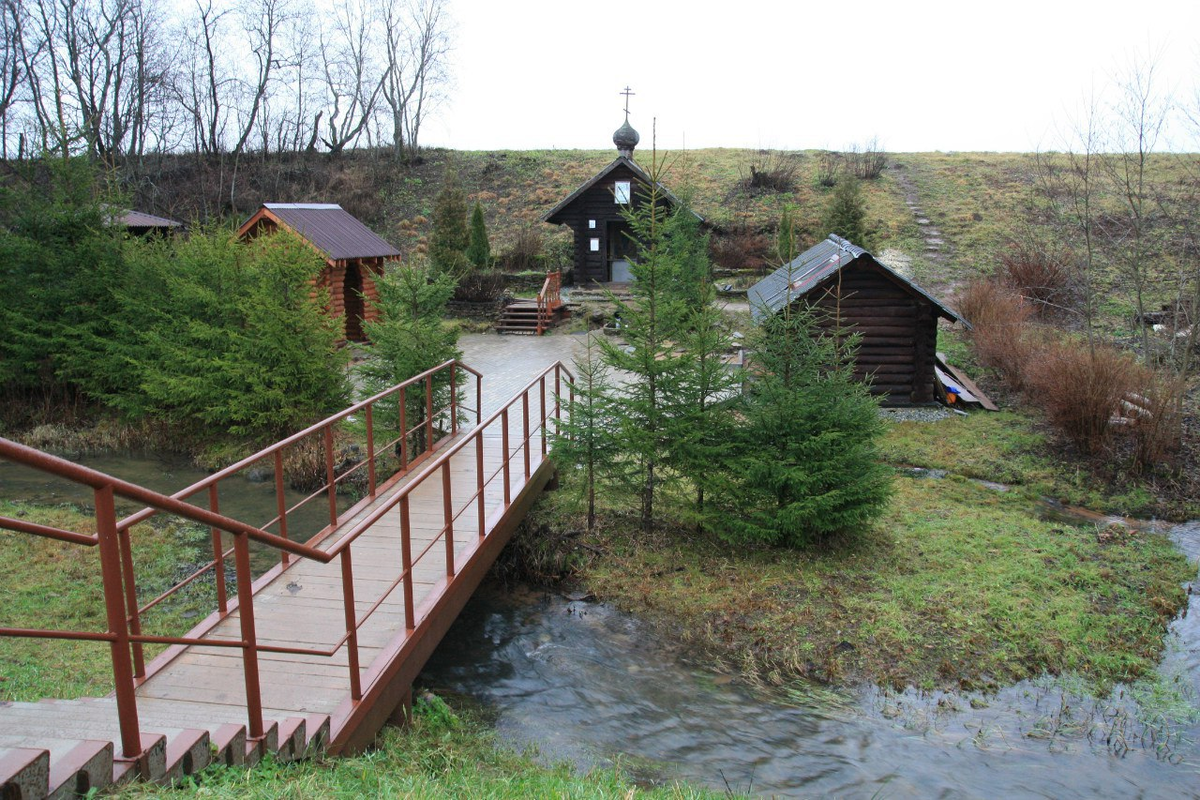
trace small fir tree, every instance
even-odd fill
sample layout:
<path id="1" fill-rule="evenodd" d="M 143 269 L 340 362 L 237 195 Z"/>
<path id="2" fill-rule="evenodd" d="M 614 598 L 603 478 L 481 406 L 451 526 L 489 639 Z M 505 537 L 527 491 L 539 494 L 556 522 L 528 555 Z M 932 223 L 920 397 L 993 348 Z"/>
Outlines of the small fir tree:
<path id="1" fill-rule="evenodd" d="M 688 312 L 689 302 L 682 274 L 685 269 L 675 256 L 687 248 L 668 242 L 670 226 L 679 222 L 680 211 L 670 215 L 659 184 L 661 167 L 656 158 L 651 170 L 652 179 L 641 202 L 625 214 L 638 251 L 630 266 L 635 281 L 630 285 L 631 300 L 615 302 L 624 345 L 604 340 L 601 344 L 605 365 L 633 376 L 619 388 L 615 398 L 618 411 L 614 425 L 620 451 L 624 456 L 620 463 L 622 484 L 640 497 L 642 527 L 649 531 L 655 520 L 655 500 L 659 485 L 672 479 L 669 471 L 663 469 L 671 443 L 671 420 L 670 395 L 685 358 L 676 349 Z"/>
<path id="2" fill-rule="evenodd" d="M 471 216 L 469 236 L 469 244 L 466 251 L 466 256 L 469 262 L 478 270 L 483 270 L 489 268 L 491 261 L 490 246 L 483 211 L 480 203 L 476 202 Z"/>
<path id="3" fill-rule="evenodd" d="M 826 235 L 835 234 L 863 248 L 869 248 L 869 238 L 866 223 L 866 210 L 860 182 L 852 174 L 843 174 L 832 194 L 823 219 L 823 225 Z"/>
<path id="4" fill-rule="evenodd" d="M 376 393 L 449 360 L 462 357 L 457 345 L 458 329 L 443 322 L 443 316 L 447 303 L 454 293 L 455 281 L 424 262 L 392 268 L 377 280 L 379 320 L 364 323 L 370 342 L 366 347 L 367 358 L 359 368 L 364 390 L 369 394 Z M 426 409 L 421 392 L 411 392 L 407 398 L 407 424 L 411 429 L 425 419 Z M 439 375 L 435 381 L 435 408 L 448 406 L 450 388 L 448 376 Z M 418 429 L 411 453 L 418 454 L 425 448 L 424 433 Z M 391 424 L 395 419 L 394 412 L 382 410 L 379 424 Z"/>
<path id="5" fill-rule="evenodd" d="M 470 240 L 467 224 L 467 215 L 465 195 L 459 186 L 455 175 L 448 173 L 443 186 L 435 200 L 432 216 L 432 232 L 429 250 L 429 261 L 437 271 L 456 279 L 468 272 L 469 264 L 466 253 Z"/>
<path id="6" fill-rule="evenodd" d="M 798 253 L 797 225 L 795 219 L 793 205 L 785 205 L 781 213 L 776 240 L 776 254 L 780 264 L 786 264 L 793 260 Z"/>
<path id="7" fill-rule="evenodd" d="M 853 341 L 844 344 L 832 336 L 816 335 L 816 318 L 811 310 L 789 307 L 765 317 L 753 337 L 751 349 L 752 373 L 731 481 L 722 498 L 725 513 L 721 535 L 730 542 L 798 546 L 817 543 L 834 533 L 868 524 L 885 510 L 891 493 L 890 472 L 879 457 L 877 441 L 884 427 L 868 388 L 853 377 Z"/>
<path id="8" fill-rule="evenodd" d="M 557 430 L 554 446 L 554 456 L 560 465 L 570 465 L 583 469 L 582 490 L 587 506 L 586 523 L 588 532 L 594 531 L 596 490 L 598 485 L 606 482 L 619 454 L 618 444 L 614 435 L 614 419 L 613 388 L 608 367 L 601 358 L 600 348 L 594 334 L 588 334 L 585 350 L 573 359 L 576 377 L 571 394 L 559 399 L 565 410 L 561 427 Z"/>

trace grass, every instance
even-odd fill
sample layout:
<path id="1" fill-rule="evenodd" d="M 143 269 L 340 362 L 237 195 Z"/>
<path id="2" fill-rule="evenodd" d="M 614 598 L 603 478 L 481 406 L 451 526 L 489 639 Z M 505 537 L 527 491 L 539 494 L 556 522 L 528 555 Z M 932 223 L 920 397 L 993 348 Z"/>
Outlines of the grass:
<path id="1" fill-rule="evenodd" d="M 519 753 L 500 745 L 480 720 L 465 712 L 456 713 L 437 697 L 427 696 L 416 704 L 412 725 L 406 729 L 384 728 L 373 750 L 357 756 L 281 764 L 269 760 L 251 769 L 213 767 L 172 789 L 136 784 L 115 792 L 117 797 L 208 798 L 424 797 L 517 798 L 540 797 L 583 798 L 710 798 L 718 794 L 681 785 L 643 789 L 631 783 L 618 767 L 579 775 L 568 765 L 543 766 L 529 753 Z"/>
<path id="2" fill-rule="evenodd" d="M 834 682 L 865 681 L 932 688 L 995 686 L 1043 674 L 1075 673 L 1086 677 L 1098 692 L 1151 674 L 1160 655 L 1166 626 L 1186 601 L 1181 585 L 1193 571 L 1163 534 L 1077 527 L 1040 519 L 1035 503 L 1042 494 L 1099 502 L 1125 512 L 1149 500 L 1149 495 L 1105 496 L 1053 458 L 1031 419 L 1009 411 L 929 423 L 904 422 L 891 425 L 883 446 L 888 462 L 951 471 L 945 480 L 898 477 L 892 506 L 875 528 L 854 532 L 822 550 L 735 549 L 713 538 L 666 524 L 652 538 L 641 534 L 637 519 L 609 509 L 598 532 L 579 549 L 570 533 L 581 528 L 569 490 L 546 497 L 529 526 L 540 540 L 571 549 L 568 555 L 543 554 L 543 573 L 560 566 L 574 571 L 596 596 L 662 623 L 723 661 L 773 682 L 799 675 Z M 985 487 L 973 478 L 1012 484 L 1009 492 Z"/>
<path id="3" fill-rule="evenodd" d="M 101 632 L 107 629 L 97 549 L 0 530 L 0 584 L 3 588 L 3 625 L 13 627 Z M 108 646 L 100 642 L 9 638 L 0 638 L 0 699 L 30 701 L 46 697 L 70 698 L 87 695 L 103 695 L 113 690 Z M 134 560 L 141 603 L 153 598 L 205 561 L 206 534 L 197 529 L 169 522 L 161 525 L 143 524 L 132 529 Z M 177 635 L 192 627 L 188 619 L 200 620 L 216 602 L 212 584 L 199 581 L 143 616 L 143 631 L 150 634 Z M 71 507 L 41 507 L 0 500 L 0 514 L 77 532 L 94 533 L 92 518 Z M 147 661 L 163 648 L 147 645 L 145 651 Z"/>

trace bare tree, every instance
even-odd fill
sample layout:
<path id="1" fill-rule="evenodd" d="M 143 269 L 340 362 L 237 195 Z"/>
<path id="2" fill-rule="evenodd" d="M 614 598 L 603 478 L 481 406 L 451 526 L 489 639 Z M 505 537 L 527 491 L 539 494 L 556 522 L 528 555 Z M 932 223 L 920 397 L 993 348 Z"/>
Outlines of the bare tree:
<path id="1" fill-rule="evenodd" d="M 1149 359 L 1149 337 L 1147 326 L 1142 324 L 1146 310 L 1146 297 L 1155 279 L 1154 236 L 1156 232 L 1151 216 L 1155 208 L 1154 188 L 1149 181 L 1148 164 L 1166 121 L 1169 105 L 1154 81 L 1158 55 L 1150 54 L 1131 61 L 1119 85 L 1119 97 L 1114 109 L 1115 155 L 1103 161 L 1115 193 L 1121 202 L 1123 212 L 1119 218 L 1114 217 L 1108 234 L 1119 256 L 1118 264 L 1132 297 L 1138 321 L 1143 359 Z"/>
<path id="2" fill-rule="evenodd" d="M 384 75 L 372 62 L 371 55 L 376 46 L 371 32 L 375 23 L 365 2 L 339 4 L 333 27 L 321 35 L 320 52 L 327 104 L 322 110 L 325 114 L 325 128 L 320 140 L 331 153 L 338 153 L 358 139 L 374 113 L 379 95 L 383 87 Z M 320 128 L 319 112 L 313 129 Z"/>
<path id="3" fill-rule="evenodd" d="M 387 64 L 382 89 L 385 102 L 390 112 L 393 149 L 397 157 L 408 160 L 418 153 L 420 128 L 426 116 L 436 102 L 447 79 L 446 63 L 450 48 L 449 23 L 445 0 L 383 0 L 382 14 Z"/>
<path id="4" fill-rule="evenodd" d="M 4 158 L 8 158 L 8 148 L 10 109 L 18 98 L 18 91 L 24 81 L 24 71 L 22 63 L 23 31 L 25 23 L 25 12 L 22 0 L 0 0 L 0 151 Z"/>

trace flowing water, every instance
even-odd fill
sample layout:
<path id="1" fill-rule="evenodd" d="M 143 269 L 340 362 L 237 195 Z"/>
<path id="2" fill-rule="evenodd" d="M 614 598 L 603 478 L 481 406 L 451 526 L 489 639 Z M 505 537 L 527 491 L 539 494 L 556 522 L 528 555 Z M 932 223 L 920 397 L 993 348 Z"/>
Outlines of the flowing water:
<path id="1" fill-rule="evenodd" d="M 535 745 L 547 760 L 568 760 L 583 769 L 618 762 L 642 782 L 654 783 L 680 778 L 722 790 L 782 796 L 907 797 L 1200 797 L 1200 610 L 1194 597 L 1170 628 L 1161 670 L 1169 695 L 1150 697 L 1138 687 L 1120 687 L 1107 700 L 1093 700 L 1062 681 L 1026 682 L 986 695 L 827 689 L 808 683 L 769 691 L 742 684 L 659 637 L 652 628 L 605 605 L 528 588 L 506 589 L 486 583 L 470 602 L 421 675 L 423 687 L 468 696 L 489 710 L 501 739 L 519 747 Z M 83 457 L 79 462 L 167 494 L 205 476 L 183 458 L 126 453 Z M 91 504 L 90 492 L 0 461 L 0 497 L 39 503 Z M 246 520 L 267 519 L 274 515 L 273 483 L 237 478 L 222 485 L 221 511 Z M 1191 560 L 1200 559 L 1200 522 L 1172 527 L 1171 536 Z M 1071 523 L 1103 521 L 1085 513 L 1048 504 L 1041 512 Z M 324 504 L 316 504 L 311 518 L 289 523 L 319 530 Z"/>
<path id="2" fill-rule="evenodd" d="M 641 780 L 654 783 L 679 777 L 721 790 L 784 796 L 896 797 L 1200 797 L 1200 719 L 1195 700 L 1200 694 L 1200 611 L 1192 605 L 1170 626 L 1162 672 L 1173 697 L 1149 697 L 1142 687 L 1118 687 L 1107 700 L 1092 699 L 1066 681 L 1026 681 L 991 694 L 898 693 L 879 689 L 833 690 L 802 683 L 784 690 L 763 690 L 738 683 L 658 637 L 650 627 L 607 606 L 526 588 L 506 591 L 486 584 L 468 605 L 427 666 L 420 681 L 431 690 L 473 697 L 493 715 L 500 738 L 519 747 L 535 745 L 547 760 L 566 760 L 583 769 L 619 762 Z M 1190 559 L 1200 558 L 1200 524 L 1176 525 L 1171 535 Z"/>

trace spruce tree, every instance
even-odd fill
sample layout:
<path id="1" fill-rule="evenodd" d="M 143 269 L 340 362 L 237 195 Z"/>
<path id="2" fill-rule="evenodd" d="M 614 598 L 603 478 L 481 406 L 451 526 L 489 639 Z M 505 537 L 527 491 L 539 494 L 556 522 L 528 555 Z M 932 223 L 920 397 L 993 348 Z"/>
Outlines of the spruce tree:
<path id="1" fill-rule="evenodd" d="M 460 278 L 468 271 L 469 263 L 466 253 L 470 240 L 467 225 L 467 215 L 465 195 L 459 186 L 455 175 L 448 173 L 442 188 L 435 199 L 432 217 L 432 231 L 428 259 L 435 269 L 456 279 Z"/>
<path id="2" fill-rule="evenodd" d="M 469 262 L 478 270 L 484 270 L 488 268 L 491 260 L 490 247 L 483 211 L 480 203 L 476 202 L 471 217 L 469 235 L 469 244 L 466 250 L 466 256 Z"/>
<path id="3" fill-rule="evenodd" d="M 613 387 L 608 366 L 603 362 L 595 334 L 588 333 L 585 350 L 573 359 L 576 379 L 570 393 L 558 399 L 564 406 L 563 422 L 556 432 L 553 455 L 560 465 L 582 468 L 582 491 L 587 505 L 586 522 L 588 533 L 594 529 L 596 491 L 598 484 L 606 482 L 619 455 L 618 443 L 614 435 Z"/>
<path id="4" fill-rule="evenodd" d="M 826 235 L 835 234 L 865 249 L 869 247 L 865 205 L 860 182 L 853 175 L 844 174 L 836 186 L 823 217 L 823 225 Z"/>
<path id="5" fill-rule="evenodd" d="M 377 280 L 379 320 L 364 323 L 371 344 L 365 347 L 367 358 L 358 369 L 367 395 L 386 389 L 448 360 L 462 357 L 457 345 L 458 329 L 442 322 L 446 306 L 454 291 L 455 281 L 426 263 L 417 263 L 392 268 Z M 406 414 L 408 427 L 415 427 L 425 419 L 426 408 L 421 391 L 408 392 Z M 435 409 L 448 406 L 450 388 L 448 376 L 438 375 L 434 382 Z M 418 431 L 410 454 L 419 454 L 426 446 L 423 432 Z M 389 409 L 381 411 L 378 424 L 392 424 L 396 416 Z"/>
<path id="6" fill-rule="evenodd" d="M 765 317 L 752 337 L 749 390 L 742 410 L 743 422 L 739 429 L 739 453 L 734 462 L 733 479 L 720 498 L 725 511 L 721 535 L 731 542 L 799 546 L 820 542 L 832 534 L 867 524 L 884 512 L 891 493 L 890 472 L 882 462 L 876 445 L 884 427 L 868 388 L 853 376 L 853 342 L 840 342 L 833 336 L 818 335 L 817 319 L 813 311 L 800 307 L 789 307 Z"/>
<path id="7" fill-rule="evenodd" d="M 671 443 L 671 411 L 669 398 L 684 359 L 677 351 L 677 342 L 687 316 L 688 300 L 681 293 L 682 280 L 679 262 L 670 255 L 679 251 L 667 242 L 670 214 L 658 182 L 660 170 L 656 160 L 643 201 L 625 214 L 638 250 L 629 267 L 635 279 L 630 286 L 630 301 L 616 301 L 616 312 L 620 320 L 623 345 L 604 340 L 601 344 L 605 364 L 633 376 L 615 393 L 618 411 L 615 428 L 622 458 L 619 464 L 624 485 L 640 497 L 642 527 L 649 531 L 655 520 L 655 502 L 658 486 L 672 477 L 663 468 Z"/>
<path id="8" fill-rule="evenodd" d="M 794 216 L 794 208 L 790 205 L 785 205 L 781 213 L 777 234 L 776 253 L 779 263 L 786 264 L 793 260 L 798 253 L 796 222 Z"/>

